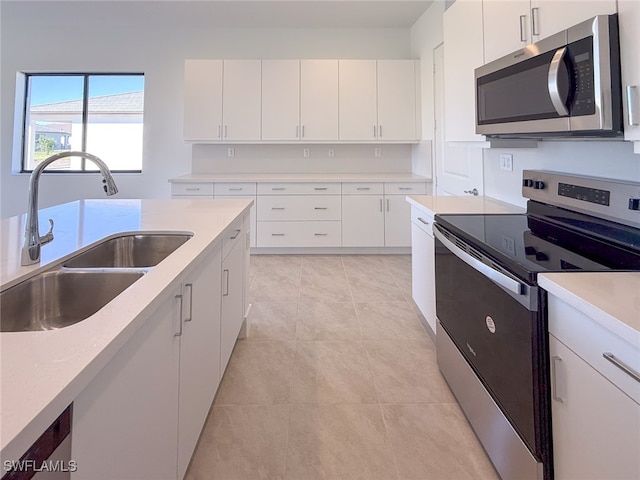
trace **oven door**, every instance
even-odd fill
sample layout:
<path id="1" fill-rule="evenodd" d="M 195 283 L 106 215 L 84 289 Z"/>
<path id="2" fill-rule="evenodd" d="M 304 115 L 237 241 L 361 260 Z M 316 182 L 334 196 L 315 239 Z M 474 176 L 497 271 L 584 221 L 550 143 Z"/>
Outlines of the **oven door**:
<path id="1" fill-rule="evenodd" d="M 450 339 L 518 436 L 535 459 L 531 468 L 536 474 L 530 478 L 539 478 L 537 462 L 545 462 L 549 450 L 548 435 L 547 365 L 546 328 L 539 310 L 538 288 L 527 284 L 513 275 L 496 269 L 495 262 L 437 224 L 434 227 L 435 242 L 436 300 L 437 317 L 444 332 Z M 491 458 L 491 449 L 499 452 L 508 449 L 499 443 L 508 441 L 503 435 L 496 435 L 495 431 L 488 434 L 497 445 L 484 445 Z M 469 401 L 458 397 L 466 393 L 455 391 L 460 378 L 447 379 L 464 410 Z M 437 358 L 446 379 L 448 366 L 442 366 L 440 349 Z M 465 412 L 473 426 L 474 422 L 471 412 Z M 482 436 L 476 428 L 476 432 L 484 444 Z M 495 458 L 491 459 L 500 471 Z M 442 341 L 438 337 L 438 349 Z M 471 405 L 477 400 L 472 398 Z"/>

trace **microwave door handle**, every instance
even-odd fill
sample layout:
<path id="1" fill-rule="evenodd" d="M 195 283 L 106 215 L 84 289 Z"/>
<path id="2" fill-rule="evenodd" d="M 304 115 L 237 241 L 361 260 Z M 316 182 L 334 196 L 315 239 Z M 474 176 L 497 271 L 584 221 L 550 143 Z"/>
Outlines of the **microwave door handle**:
<path id="1" fill-rule="evenodd" d="M 458 247 L 443 235 L 436 226 L 433 230 L 434 235 L 438 240 L 442 242 L 445 247 L 460 259 L 473 268 L 506 290 L 516 295 L 523 295 L 523 287 L 521 283 L 505 275 L 470 255 L 466 252 Z"/>
<path id="2" fill-rule="evenodd" d="M 559 78 L 560 70 L 567 48 L 564 47 L 557 50 L 554 55 L 550 64 L 548 74 L 548 90 L 553 105 L 557 113 L 561 116 L 568 116 L 569 114 L 568 110 L 560 94 L 559 87 Z"/>

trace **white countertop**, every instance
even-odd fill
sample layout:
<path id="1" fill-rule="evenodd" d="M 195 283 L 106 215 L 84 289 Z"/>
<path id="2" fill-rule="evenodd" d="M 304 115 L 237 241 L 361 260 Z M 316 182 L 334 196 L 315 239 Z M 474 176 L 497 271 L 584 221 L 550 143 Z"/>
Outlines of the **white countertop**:
<path id="1" fill-rule="evenodd" d="M 636 347 L 640 348 L 640 272 L 559 272 L 538 274 L 538 284 L 549 293 L 564 301 Z"/>
<path id="2" fill-rule="evenodd" d="M 59 415 L 129 339 L 162 299 L 163 295 L 181 275 L 211 249 L 234 220 L 250 208 L 253 200 L 83 200 L 41 210 L 39 215 L 41 230 L 48 226 L 47 218 L 54 218 L 54 241 L 42 247 L 42 264 L 23 268 L 19 264 L 24 232 L 24 216 L 2 219 L 0 226 L 0 246 L 2 254 L 0 280 L 2 290 L 39 271 L 54 266 L 77 252 L 106 237 L 123 232 L 192 232 L 192 238 L 102 309 L 82 322 L 57 330 L 37 332 L 18 332 L 0 333 L 0 450 L 2 459 L 17 459 Z"/>
<path id="3" fill-rule="evenodd" d="M 350 182 L 421 182 L 432 183 L 430 178 L 410 173 L 218 173 L 193 173 L 169 179 L 171 183 L 223 182 L 341 182 L 345 183 Z"/>
<path id="4" fill-rule="evenodd" d="M 441 196 L 419 195 L 409 195 L 406 200 L 412 205 L 429 211 L 433 214 L 454 214 L 458 213 L 462 214 L 466 213 L 473 214 L 493 214 L 524 213 L 526 210 L 521 207 L 511 204 L 486 196 Z"/>

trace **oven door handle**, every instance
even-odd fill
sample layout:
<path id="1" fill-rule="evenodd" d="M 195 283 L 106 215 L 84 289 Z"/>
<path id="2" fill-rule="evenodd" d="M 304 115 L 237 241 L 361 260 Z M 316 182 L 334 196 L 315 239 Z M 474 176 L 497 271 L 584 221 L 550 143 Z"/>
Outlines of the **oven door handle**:
<path id="1" fill-rule="evenodd" d="M 461 260 L 509 292 L 518 295 L 523 295 L 525 291 L 523 284 L 509 277 L 480 261 L 458 247 L 444 236 L 439 230 L 437 225 L 435 225 L 433 231 L 435 237 L 449 250 Z"/>

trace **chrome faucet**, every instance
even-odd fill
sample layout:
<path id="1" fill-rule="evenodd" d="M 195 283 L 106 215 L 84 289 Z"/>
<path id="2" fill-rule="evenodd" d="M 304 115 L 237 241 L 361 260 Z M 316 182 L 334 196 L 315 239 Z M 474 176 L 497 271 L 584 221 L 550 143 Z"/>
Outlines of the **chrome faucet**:
<path id="1" fill-rule="evenodd" d="M 27 215 L 25 231 L 25 239 L 21 254 L 21 265 L 25 266 L 35 264 L 40 261 L 40 253 L 41 245 L 45 245 L 53 240 L 53 231 L 54 223 L 52 219 L 49 219 L 50 227 L 46 235 L 40 236 L 39 230 L 38 213 L 38 188 L 40 176 L 45 168 L 50 164 L 59 159 L 66 157 L 81 157 L 92 161 L 99 169 L 103 177 L 104 191 L 109 196 L 116 194 L 118 191 L 115 182 L 107 165 L 99 158 L 94 155 L 85 152 L 73 151 L 65 151 L 53 155 L 40 162 L 33 170 L 30 177 Z"/>

